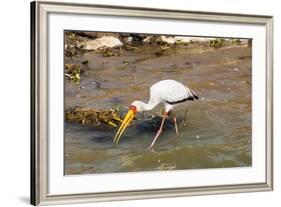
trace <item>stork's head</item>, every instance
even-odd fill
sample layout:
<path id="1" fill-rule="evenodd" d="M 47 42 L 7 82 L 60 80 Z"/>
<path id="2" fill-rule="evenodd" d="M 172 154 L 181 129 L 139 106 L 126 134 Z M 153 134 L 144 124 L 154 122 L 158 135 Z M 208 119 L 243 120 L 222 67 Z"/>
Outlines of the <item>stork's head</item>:
<path id="1" fill-rule="evenodd" d="M 127 127 L 128 126 L 139 111 L 143 111 L 143 103 L 140 101 L 133 101 L 129 108 L 129 109 L 122 123 L 115 136 L 114 141 L 117 144 L 119 141 L 121 136 Z"/>
<path id="2" fill-rule="evenodd" d="M 144 110 L 143 104 L 145 104 L 141 101 L 136 100 L 132 102 L 130 108 L 130 109 L 135 110 L 137 111 L 135 112 L 139 112 Z"/>

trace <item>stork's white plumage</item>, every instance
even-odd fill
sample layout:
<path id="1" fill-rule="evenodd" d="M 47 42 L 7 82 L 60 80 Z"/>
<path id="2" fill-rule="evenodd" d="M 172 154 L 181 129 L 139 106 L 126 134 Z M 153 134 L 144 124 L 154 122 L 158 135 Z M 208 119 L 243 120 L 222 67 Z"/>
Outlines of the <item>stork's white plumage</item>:
<path id="1" fill-rule="evenodd" d="M 124 119 L 124 120 L 117 132 L 113 142 L 118 143 L 121 136 L 125 129 L 128 125 L 133 119 L 137 112 L 142 111 L 147 111 L 151 110 L 159 104 L 161 103 L 165 105 L 165 110 L 161 124 L 161 125 L 154 139 L 149 148 L 152 148 L 160 134 L 161 134 L 165 119 L 167 118 L 170 111 L 177 105 L 186 101 L 191 100 L 198 99 L 198 96 L 192 90 L 185 86 L 181 83 L 174 80 L 163 80 L 158 82 L 151 86 L 150 91 L 150 98 L 148 102 L 149 103 L 145 103 L 137 100 L 132 103 L 128 112 Z M 173 118 L 175 125 L 176 133 L 178 134 L 177 124 L 176 121 L 176 117 Z"/>

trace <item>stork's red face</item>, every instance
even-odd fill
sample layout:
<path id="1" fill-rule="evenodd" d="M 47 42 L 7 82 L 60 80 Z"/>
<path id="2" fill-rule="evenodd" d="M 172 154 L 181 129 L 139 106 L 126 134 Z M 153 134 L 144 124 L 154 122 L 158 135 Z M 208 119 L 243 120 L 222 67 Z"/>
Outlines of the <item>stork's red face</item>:
<path id="1" fill-rule="evenodd" d="M 137 111 L 137 107 L 135 105 L 131 105 L 129 108 L 129 110 L 132 110 L 136 115 Z"/>
<path id="2" fill-rule="evenodd" d="M 126 115 L 122 123 L 115 136 L 114 141 L 117 144 L 119 141 L 121 136 L 127 127 L 131 122 L 135 116 L 137 112 L 137 107 L 133 105 L 132 104 L 129 108 L 129 110 Z"/>

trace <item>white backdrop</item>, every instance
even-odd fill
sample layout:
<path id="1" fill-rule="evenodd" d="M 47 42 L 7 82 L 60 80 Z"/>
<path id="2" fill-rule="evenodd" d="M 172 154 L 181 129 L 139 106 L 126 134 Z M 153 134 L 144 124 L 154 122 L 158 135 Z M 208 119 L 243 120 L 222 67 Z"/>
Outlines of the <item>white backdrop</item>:
<path id="1" fill-rule="evenodd" d="M 0 11 L 1 18 L 0 45 L 0 57 L 1 61 L 0 65 L 1 73 L 0 80 L 1 92 L 0 123 L 1 135 L 0 139 L 1 143 L 0 152 L 1 169 L 0 174 L 0 206 L 29 206 L 29 134 L 29 70 L 29 2 L 20 0 L 11 0 L 1 4 Z M 281 201 L 280 195 L 281 193 L 281 165 L 280 161 L 281 153 L 277 150 L 280 143 L 281 128 L 276 124 L 281 122 L 281 115 L 280 108 L 276 107 L 281 105 L 281 97 L 279 89 L 281 89 L 281 82 L 276 80 L 281 80 L 281 71 L 277 69 L 281 67 L 281 61 L 279 57 L 281 52 L 281 18 L 280 7 L 278 1 L 270 0 L 264 1 L 240 0 L 214 0 L 210 1 L 204 0 L 175 0 L 171 1 L 165 0 L 160 1 L 142 0 L 135 1 L 125 0 L 83 0 L 82 2 L 123 5 L 131 6 L 154 7 L 170 9 L 200 10 L 207 11 L 239 13 L 274 15 L 275 31 L 274 47 L 275 57 L 274 71 L 275 87 L 275 143 L 275 188 L 274 192 L 234 194 L 205 196 L 181 198 L 158 199 L 135 201 L 122 201 L 122 202 L 91 204 L 91 206 L 143 206 L 148 205 L 165 206 L 214 206 L 218 207 L 223 206 L 244 206 L 246 205 L 259 207 L 267 205 L 274 206 Z M 89 206 L 89 204 L 71 205 L 72 206 Z"/>

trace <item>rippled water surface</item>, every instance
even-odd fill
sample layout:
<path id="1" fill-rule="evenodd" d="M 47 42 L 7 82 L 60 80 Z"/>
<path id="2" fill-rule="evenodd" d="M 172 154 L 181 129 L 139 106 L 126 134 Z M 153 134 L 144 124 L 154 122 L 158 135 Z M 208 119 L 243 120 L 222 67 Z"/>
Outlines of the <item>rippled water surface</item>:
<path id="1" fill-rule="evenodd" d="M 244 46 L 231 46 L 215 49 L 202 45 L 195 45 L 189 48 L 171 48 L 168 52 L 161 56 L 154 55 L 156 48 L 149 46 L 140 46 L 138 51 L 124 51 L 120 57 L 104 57 L 100 54 L 95 52 L 88 52 L 71 60 L 66 58 L 66 62 L 79 63 L 88 59 L 89 70 L 81 76 L 81 81 L 78 86 L 65 81 L 65 109 L 75 106 L 103 109 L 115 108 L 118 104 L 122 113 L 126 113 L 127 108 L 133 100 L 138 99 L 146 102 L 149 98 L 149 87 L 155 82 L 165 79 L 173 79 L 181 82 L 193 89 L 200 97 L 199 101 L 187 102 L 175 108 L 174 113 L 178 117 L 180 137 L 176 136 L 172 120 L 168 120 L 165 124 L 163 133 L 157 141 L 153 152 L 146 150 L 152 141 L 157 131 L 161 121 L 158 117 L 151 119 L 151 114 L 161 111 L 161 105 L 149 113 L 140 113 L 135 121 L 125 132 L 118 145 L 113 144 L 113 138 L 118 128 L 107 129 L 98 129 L 65 122 L 65 174 L 111 173 L 118 172 L 212 168 L 251 166 L 251 48 Z M 124 68 L 124 61 L 129 63 Z"/>

